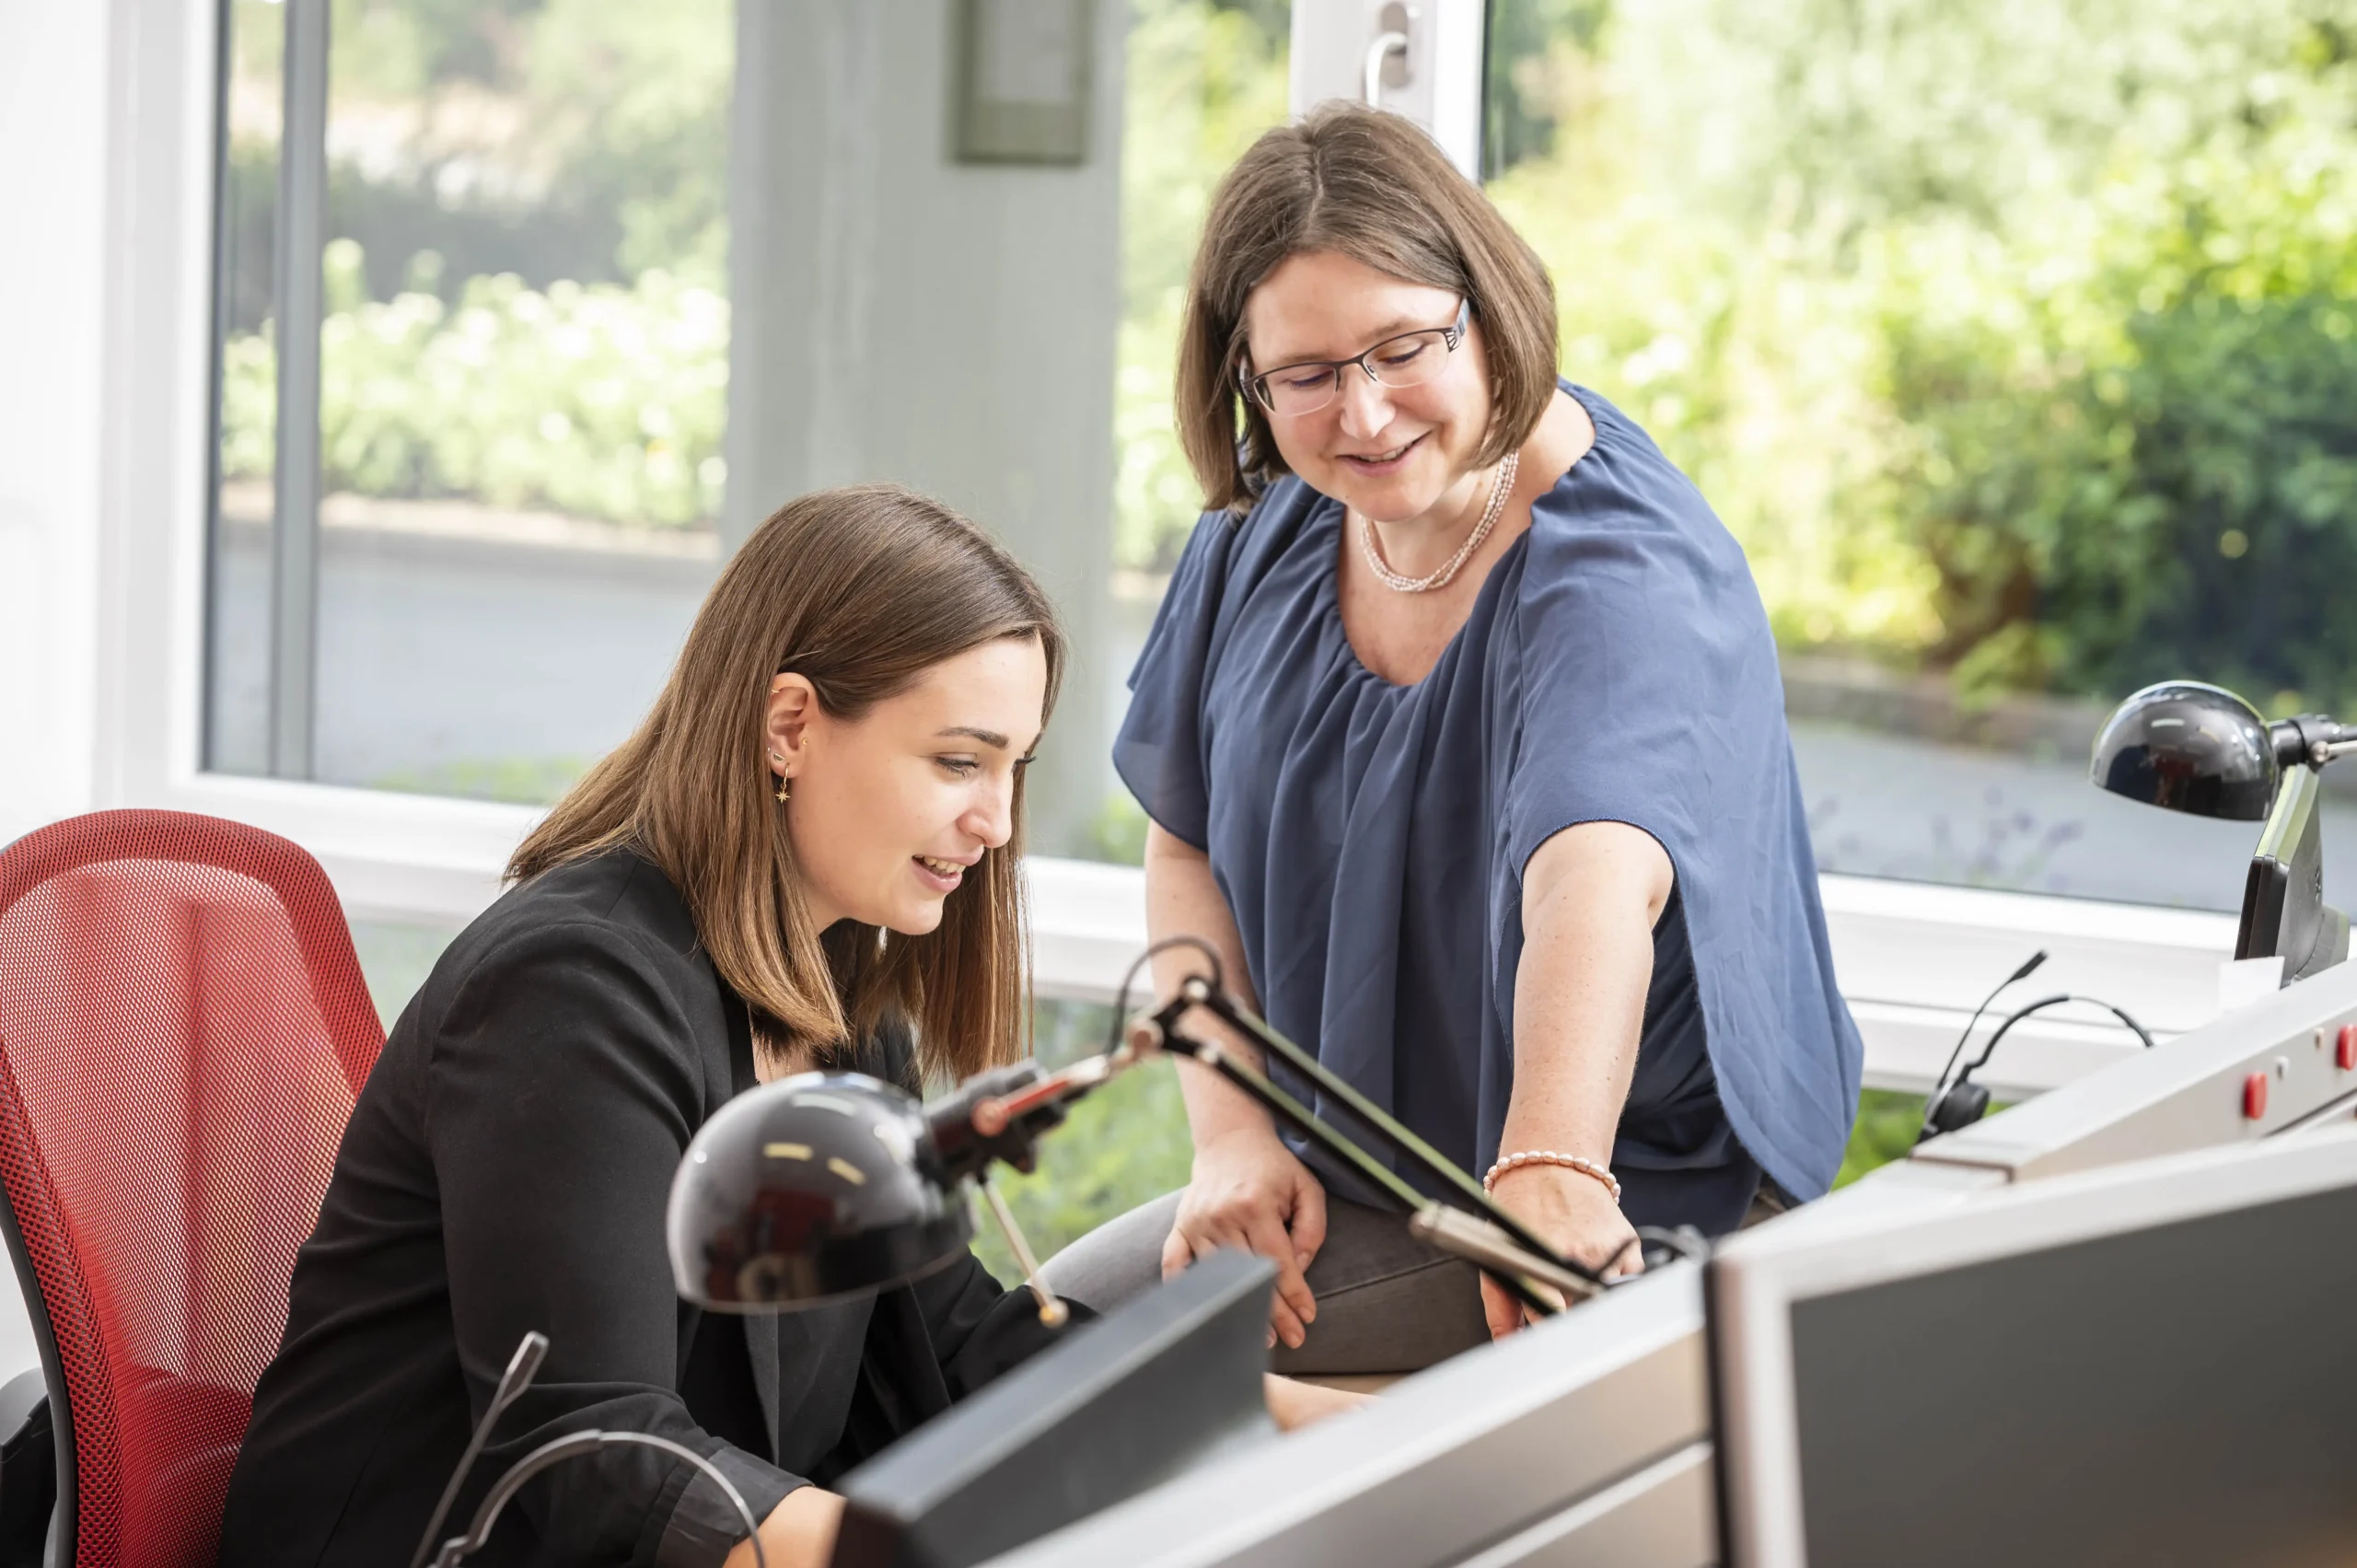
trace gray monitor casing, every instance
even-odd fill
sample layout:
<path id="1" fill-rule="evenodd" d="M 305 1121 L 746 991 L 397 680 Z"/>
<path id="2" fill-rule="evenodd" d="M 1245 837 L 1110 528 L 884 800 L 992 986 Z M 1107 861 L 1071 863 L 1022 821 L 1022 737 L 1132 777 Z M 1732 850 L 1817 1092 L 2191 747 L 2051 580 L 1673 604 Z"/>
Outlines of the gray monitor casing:
<path id="1" fill-rule="evenodd" d="M 2357 1129 L 2173 1156 L 1995 1191 L 1934 1215 L 1865 1214 L 1780 1236 L 1766 1228 L 1722 1248 L 1708 1271 L 1725 1557 L 1733 1568 L 1863 1568 L 1898 1560 L 1924 1564 L 2095 1562 L 2297 1564 L 2333 1560 L 2357 1544 Z"/>
<path id="2" fill-rule="evenodd" d="M 1108 1562 L 1191 1568 L 1223 1564 L 1573 1565 L 1589 1568 L 1695 1568 L 1719 1560 L 1700 1271 L 1679 1265 L 1636 1283 L 1504 1342 L 1470 1353 L 1397 1385 L 1366 1411 L 1273 1444 L 1249 1459 L 1203 1467 L 1090 1520 L 995 1559 L 1004 1568 L 1060 1568 Z M 2346 1125 L 2357 1102 L 2357 1073 L 2338 1067 L 2338 1029 L 2357 1021 L 2357 965 L 2340 965 L 2210 1024 L 1919 1149 L 1840 1191 L 1775 1219 L 1757 1234 L 1794 1239 L 1882 1214 L 1922 1222 L 2011 1185 L 2174 1153 L 2247 1144 Z M 2265 1113 L 2245 1115 L 2245 1084 L 2255 1072 L 2270 1080 Z"/>

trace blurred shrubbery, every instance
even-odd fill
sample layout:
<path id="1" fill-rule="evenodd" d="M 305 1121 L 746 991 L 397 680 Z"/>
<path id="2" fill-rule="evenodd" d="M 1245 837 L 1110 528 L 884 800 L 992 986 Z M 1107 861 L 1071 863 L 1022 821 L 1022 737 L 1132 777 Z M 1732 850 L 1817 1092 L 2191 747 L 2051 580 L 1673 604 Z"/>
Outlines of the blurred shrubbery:
<path id="1" fill-rule="evenodd" d="M 1287 14 L 1283 5 L 1190 0 L 1132 0 L 1122 148 L 1123 317 L 1120 331 L 1115 407 L 1117 462 L 1114 546 L 1117 563 L 1148 571 L 1168 571 L 1202 509 L 1200 490 L 1178 443 L 1171 390 L 1187 277 L 1213 188 L 1260 133 L 1286 120 Z"/>
<path id="2" fill-rule="evenodd" d="M 373 496 L 473 498 L 497 506 L 542 509 L 641 525 L 679 526 L 716 517 L 726 475 L 721 451 L 726 408 L 728 304 L 720 295 L 651 269 L 627 285 L 555 281 L 540 292 L 512 274 L 468 278 L 453 306 L 423 285 L 378 302 L 364 296 L 363 259 L 356 242 L 341 238 L 327 248 L 328 310 L 321 328 L 321 453 L 325 488 Z M 275 360 L 266 333 L 232 338 L 225 363 L 224 461 L 227 478 L 267 477 L 272 468 Z"/>
<path id="3" fill-rule="evenodd" d="M 1681 463 L 1746 544 L 1781 641 L 1945 668 L 1968 698 L 2024 688 L 2114 694 L 2163 674 L 2192 673 L 2242 686 L 2261 701 L 2345 703 L 2357 694 L 2357 645 L 2315 588 L 2357 561 L 2357 76 L 2348 0 L 2075 0 L 2063 5 L 1946 0 L 1515 0 L 1500 34 L 1523 51 L 1494 72 L 1510 90 L 1497 199 L 1555 273 L 1569 373 L 1622 402 Z"/>
<path id="4" fill-rule="evenodd" d="M 994 1179 L 1035 1254 L 1043 1260 L 1100 1224 L 1188 1182 L 1192 1154 L 1174 1064 L 1167 1061 L 1134 1069 L 1075 1105 L 1067 1121 L 1041 1144 L 1038 1169 L 1028 1175 L 1000 1169 Z M 1034 1012 L 1039 1058 L 1052 1068 L 1104 1048 L 1112 1013 L 1109 1007 L 1066 1003 L 1043 1003 Z M 1021 1277 L 1014 1258 L 985 1213 L 979 1215 L 974 1250 L 1003 1281 L 1012 1284 Z"/>
<path id="5" fill-rule="evenodd" d="M 1567 373 L 1623 403 L 1691 475 L 1745 543 L 1781 642 L 1945 669 L 1969 697 L 2028 688 L 2113 694 L 2163 671 L 2202 674 L 2282 701 L 2357 702 L 2357 642 L 2312 588 L 2357 563 L 2357 12 L 2353 0 L 1501 0 L 1492 21 L 1492 192 L 1556 274 Z M 338 166 L 338 227 L 384 243 L 331 249 L 322 396 L 329 487 L 383 496 L 459 496 L 656 526 L 712 517 L 724 480 L 727 311 L 721 294 L 724 29 L 662 29 L 582 0 L 435 8 L 338 0 L 337 94 L 357 145 L 401 103 L 430 105 L 383 168 Z M 1149 573 L 1168 567 L 1196 517 L 1197 494 L 1176 442 L 1168 391 L 1186 272 L 1213 185 L 1255 135 L 1285 115 L 1286 14 L 1270 0 L 1133 0 L 1123 143 L 1124 300 L 1116 382 L 1116 560 Z M 232 477 L 267 473 L 273 407 L 269 339 L 247 331 L 227 346 L 224 454 Z M 541 247 L 562 233 L 575 264 L 569 281 Z M 449 247 L 390 254 L 396 235 Z"/>
<path id="6" fill-rule="evenodd" d="M 1940 655 L 1968 689 L 2029 687 L 2116 694 L 2164 673 L 2193 672 L 2269 700 L 2344 706 L 2357 698 L 2357 631 L 2321 588 L 2357 569 L 2357 157 L 2351 74 L 2344 62 L 2321 80 L 2288 81 L 2254 123 L 2233 122 L 2166 162 L 2122 156 L 2099 177 L 2092 200 L 2040 192 L 2031 235 L 2009 257 L 1950 233 L 1914 234 L 1882 255 L 1891 280 L 1883 309 L 1887 390 L 1908 435 L 1868 494 L 1901 521 L 1939 571 Z"/>
<path id="7" fill-rule="evenodd" d="M 645 526 L 679 526 L 715 517 L 723 488 L 728 327 L 725 181 L 734 53 L 731 0 L 682 0 L 658 8 L 613 6 L 599 0 L 334 0 L 329 213 L 320 393 L 325 489 L 372 496 L 465 499 Z M 283 6 L 240 0 L 232 7 L 240 73 L 231 80 L 227 218 L 233 252 L 269 255 L 278 129 L 273 87 Z M 267 477 L 272 465 L 275 373 L 263 268 L 234 270 L 224 369 L 223 462 L 229 479 Z"/>

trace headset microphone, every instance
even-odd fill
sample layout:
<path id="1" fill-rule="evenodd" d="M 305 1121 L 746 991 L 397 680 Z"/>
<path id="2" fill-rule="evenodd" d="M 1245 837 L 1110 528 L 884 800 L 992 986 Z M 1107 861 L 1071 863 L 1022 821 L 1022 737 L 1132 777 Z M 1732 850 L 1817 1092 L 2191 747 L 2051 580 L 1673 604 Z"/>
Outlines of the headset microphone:
<path id="1" fill-rule="evenodd" d="M 1972 1074 L 1987 1064 L 1999 1043 L 2014 1027 L 2033 1015 L 2071 1002 L 2099 1007 L 2112 1014 L 2149 1051 L 2155 1043 L 2148 1029 L 2124 1009 L 2102 999 L 2065 993 L 2046 996 L 2011 1012 L 1997 1028 L 1974 1059 L 1956 1073 L 1953 1083 L 1943 1082 L 1927 1101 L 1922 1126 L 1916 1143 L 1970 1125 L 1984 1117 L 1991 1098 L 1986 1086 L 1971 1082 Z M 2036 967 L 2034 962 L 2016 973 L 2015 980 Z M 1964 1041 L 1961 1038 L 1957 1049 L 1960 1053 Z"/>
<path id="2" fill-rule="evenodd" d="M 2049 951 L 2040 947 L 1991 991 L 1968 1020 L 1927 1099 L 1923 1120 L 1916 1143 L 1979 1120 L 1987 1108 L 1988 1093 L 1975 1086 L 1952 1105 L 1950 1100 L 1968 1086 L 1960 1083 L 1951 1086 L 1949 1080 L 1975 1026 L 2003 992 L 2032 974 L 2048 960 Z M 1978 1095 L 1978 1104 L 1970 1103 L 1973 1093 Z"/>

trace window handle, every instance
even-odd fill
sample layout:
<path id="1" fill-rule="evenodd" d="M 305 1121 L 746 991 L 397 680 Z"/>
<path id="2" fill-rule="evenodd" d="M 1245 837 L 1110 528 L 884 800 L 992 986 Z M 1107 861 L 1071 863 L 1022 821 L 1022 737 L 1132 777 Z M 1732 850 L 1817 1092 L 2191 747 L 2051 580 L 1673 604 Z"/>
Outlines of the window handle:
<path id="1" fill-rule="evenodd" d="M 1377 19 L 1378 33 L 1370 41 L 1364 60 L 1362 76 L 1362 100 L 1369 107 L 1381 108 L 1384 88 L 1406 86 L 1411 78 L 1409 62 L 1410 30 L 1416 15 L 1411 7 L 1396 0 L 1384 7 Z"/>

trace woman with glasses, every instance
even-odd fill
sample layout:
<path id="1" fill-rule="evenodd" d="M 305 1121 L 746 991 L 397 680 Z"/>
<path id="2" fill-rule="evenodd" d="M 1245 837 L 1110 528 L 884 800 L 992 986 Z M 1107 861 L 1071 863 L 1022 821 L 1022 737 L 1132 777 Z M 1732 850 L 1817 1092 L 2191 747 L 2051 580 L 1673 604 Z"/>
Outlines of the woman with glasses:
<path id="1" fill-rule="evenodd" d="M 1334 106 L 1261 137 L 1220 186 L 1194 265 L 1176 391 L 1182 438 L 1209 500 L 1138 664 L 1115 761 L 1152 819 L 1145 863 L 1151 934 L 1207 935 L 1271 1022 L 1465 1168 L 1562 1251 L 1616 1273 L 1639 1268 L 1638 1225 L 1732 1230 L 1758 1207 L 1823 1193 L 1839 1166 L 1857 1102 L 1862 1047 L 1835 986 L 1770 628 L 1739 546 L 1643 432 L 1600 396 L 1559 380 L 1553 288 L 1537 257 L 1417 128 L 1390 114 Z M 1086 1237 L 1050 1266 L 1062 1293 L 1101 1308 L 1219 1246 L 1247 1247 L 1280 1266 L 1271 1329 L 1283 1369 L 1337 1374 L 1412 1370 L 1520 1324 L 1512 1300 L 1428 1249 L 1223 1083 L 1182 1068 L 1195 1152 L 1190 1185 Z M 1181 950 L 1158 960 L 1165 995 L 1194 967 Z"/>

